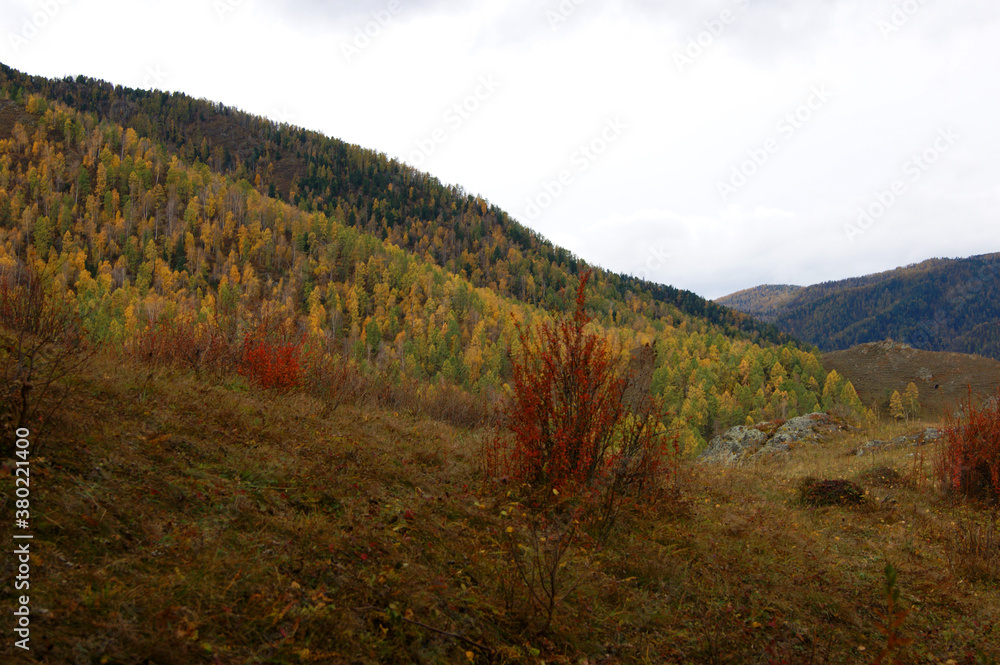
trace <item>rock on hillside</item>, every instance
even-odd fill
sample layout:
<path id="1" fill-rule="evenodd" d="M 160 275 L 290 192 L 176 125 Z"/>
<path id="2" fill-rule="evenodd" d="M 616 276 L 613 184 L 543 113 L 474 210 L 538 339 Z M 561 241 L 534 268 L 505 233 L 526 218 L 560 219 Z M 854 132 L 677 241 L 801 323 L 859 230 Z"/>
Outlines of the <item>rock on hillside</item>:
<path id="1" fill-rule="evenodd" d="M 918 446 L 927 445 L 939 441 L 943 435 L 942 431 L 932 427 L 927 427 L 920 431 L 909 434 L 899 436 L 889 441 L 873 439 L 858 447 L 855 451 L 856 456 L 863 456 L 871 452 L 890 446 L 903 446 L 907 445 Z"/>
<path id="2" fill-rule="evenodd" d="M 807 415 L 796 417 L 782 423 L 765 423 L 752 427 L 736 426 L 713 438 L 698 459 L 705 462 L 738 465 L 789 453 L 797 443 L 818 443 L 831 433 L 839 430 L 840 426 L 826 413 L 813 413 Z"/>

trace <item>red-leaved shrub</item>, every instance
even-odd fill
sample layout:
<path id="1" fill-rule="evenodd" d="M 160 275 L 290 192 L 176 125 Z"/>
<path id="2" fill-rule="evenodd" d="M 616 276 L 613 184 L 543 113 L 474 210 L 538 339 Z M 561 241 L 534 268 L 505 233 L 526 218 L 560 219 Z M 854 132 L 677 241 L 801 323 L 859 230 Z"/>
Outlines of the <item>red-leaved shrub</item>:
<path id="1" fill-rule="evenodd" d="M 264 326 L 260 326 L 257 330 L 245 336 L 241 358 L 237 372 L 263 389 L 287 390 L 299 386 L 301 381 L 300 354 L 303 342 L 301 338 L 297 340 L 282 339 Z"/>
<path id="2" fill-rule="evenodd" d="M 995 397 L 984 403 L 974 402 L 971 393 L 961 401 L 959 413 L 948 416 L 948 423 L 936 461 L 936 472 L 946 489 L 966 497 L 989 500 L 995 502 L 1000 501 L 1000 388 Z"/>
<path id="3" fill-rule="evenodd" d="M 585 330 L 590 318 L 586 315 L 584 289 L 590 273 L 580 279 L 574 314 L 554 324 L 545 323 L 536 327 L 518 326 L 518 348 L 512 359 L 512 395 L 500 412 L 508 436 L 495 437 L 485 448 L 486 473 L 494 477 L 510 477 L 517 481 L 564 491 L 599 490 L 603 498 L 639 489 L 656 476 L 663 460 L 663 432 L 658 404 L 647 391 L 635 391 L 635 379 L 621 361 L 619 352 L 604 336 Z"/>

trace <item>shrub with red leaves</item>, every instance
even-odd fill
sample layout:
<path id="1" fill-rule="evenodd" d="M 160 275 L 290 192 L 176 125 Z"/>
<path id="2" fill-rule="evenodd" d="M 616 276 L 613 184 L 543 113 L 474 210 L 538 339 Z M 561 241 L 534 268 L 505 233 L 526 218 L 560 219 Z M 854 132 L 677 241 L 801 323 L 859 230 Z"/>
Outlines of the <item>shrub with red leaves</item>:
<path id="1" fill-rule="evenodd" d="M 573 491 L 599 488 L 606 497 L 641 488 L 658 474 L 663 459 L 662 412 L 647 391 L 634 391 L 635 378 L 621 363 L 619 353 L 606 338 L 584 329 L 590 320 L 586 313 L 584 289 L 590 274 L 583 275 L 576 293 L 576 309 L 572 316 L 553 324 L 546 323 L 530 329 L 518 324 L 518 351 L 512 359 L 512 396 L 501 411 L 509 436 L 494 438 L 486 448 L 486 472 L 493 477 L 509 477 L 520 482 Z"/>
<path id="2" fill-rule="evenodd" d="M 970 394 L 962 400 L 958 414 L 948 416 L 948 424 L 936 461 L 935 470 L 946 489 L 966 497 L 1000 502 L 1000 388 L 994 398 L 984 403 L 976 403 Z"/>
<path id="3" fill-rule="evenodd" d="M 288 342 L 276 341 L 259 332 L 247 335 L 244 341 L 243 351 L 237 372 L 263 389 L 288 390 L 299 385 L 301 380 L 299 358 L 303 340 Z"/>

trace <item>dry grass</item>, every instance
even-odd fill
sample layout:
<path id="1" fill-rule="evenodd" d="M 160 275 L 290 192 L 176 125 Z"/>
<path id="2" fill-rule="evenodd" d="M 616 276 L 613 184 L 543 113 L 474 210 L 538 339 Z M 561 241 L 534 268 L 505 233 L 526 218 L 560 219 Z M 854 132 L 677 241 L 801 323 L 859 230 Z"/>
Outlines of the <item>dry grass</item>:
<path id="1" fill-rule="evenodd" d="M 890 349 L 884 343 L 861 344 L 846 350 L 824 353 L 821 358 L 824 368 L 834 369 L 851 381 L 865 406 L 877 404 L 884 414 L 888 414 L 888 402 L 893 389 L 902 393 L 911 381 L 919 390 L 922 414 L 929 417 L 942 417 L 971 389 L 974 395 L 985 398 L 991 396 L 996 388 L 996 378 L 1000 372 L 1000 361 L 976 355 L 948 352 L 936 352 L 896 346 Z"/>
<path id="2" fill-rule="evenodd" d="M 183 372 L 146 369 L 103 357 L 81 385 L 82 396 L 59 420 L 32 459 L 35 548 L 32 582 L 32 660 L 3 646 L 3 662 L 66 663 L 677 663 L 869 663 L 884 645 L 876 612 L 884 609 L 882 570 L 889 561 L 898 569 L 902 605 L 910 610 L 902 631 L 915 642 L 901 653 L 903 663 L 973 663 L 975 650 L 1000 653 L 1000 584 L 959 562 L 990 552 L 986 510 L 944 499 L 911 454 L 923 448 L 888 448 L 862 458 L 847 454 L 863 441 L 861 432 L 796 450 L 791 460 L 738 469 L 695 466 L 685 469 L 681 497 L 666 495 L 650 510 L 625 509 L 605 546 L 579 538 L 565 557 L 569 570 L 550 625 L 512 584 L 504 539 L 509 520 L 505 490 L 484 490 L 478 473 L 481 434 L 407 414 L 342 406 L 323 417 L 319 403 L 307 396 L 262 394 L 236 380 L 208 383 Z M 805 476 L 853 479 L 868 492 L 861 506 L 810 508 L 797 501 L 797 486 Z M 906 481 L 887 485 L 865 480 L 864 472 L 880 467 L 895 469 Z M 0 476 L 3 496 L 10 497 L 13 482 L 7 469 Z"/>
<path id="3" fill-rule="evenodd" d="M 949 563 L 956 573 L 966 578 L 995 584 L 1000 582 L 1000 516 L 996 512 L 984 514 L 974 511 L 958 514 L 954 523 L 955 534 L 948 544 L 947 551 Z"/>

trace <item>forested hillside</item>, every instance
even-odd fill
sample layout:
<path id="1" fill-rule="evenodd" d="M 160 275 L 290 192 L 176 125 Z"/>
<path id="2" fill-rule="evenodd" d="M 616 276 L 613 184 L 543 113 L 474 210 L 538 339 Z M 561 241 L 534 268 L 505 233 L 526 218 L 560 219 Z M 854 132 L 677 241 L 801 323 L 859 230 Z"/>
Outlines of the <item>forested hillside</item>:
<path id="1" fill-rule="evenodd" d="M 55 101 L 7 83 L 0 91 L 0 269 L 5 280 L 16 280 L 27 271 L 50 278 L 57 297 L 68 299 L 82 316 L 91 340 L 135 350 L 165 330 L 183 327 L 210 341 L 215 330 L 234 340 L 251 334 L 261 321 L 269 321 L 283 346 L 295 354 L 306 348 L 386 381 L 415 380 L 428 389 L 446 384 L 479 396 L 504 387 L 515 322 L 541 320 L 567 307 L 583 263 L 516 224 L 495 208 L 377 155 L 311 134 L 176 96 L 131 92 L 87 82 L 41 84 L 35 87 L 68 90 Z M 658 349 L 650 386 L 672 409 L 671 423 L 689 450 L 699 447 L 715 430 L 734 424 L 806 413 L 824 406 L 856 411 L 861 406 L 851 384 L 828 377 L 814 353 L 794 343 L 772 344 L 773 329 L 669 287 L 647 287 L 598 269 L 588 288 L 588 302 L 599 326 L 619 343 L 623 354 L 649 343 Z M 202 131 L 216 125 L 245 127 L 233 148 L 212 146 Z M 282 180 L 278 175 L 318 164 L 322 153 L 337 169 Z M 166 102 L 162 121 L 154 122 L 131 99 Z M 93 109 L 109 99 L 111 116 L 134 118 L 140 129 L 124 126 Z M 289 184 L 291 203 L 271 196 Z M 365 192 L 394 193 L 390 201 Z M 90 110 L 67 107 L 66 98 Z M 199 360 L 209 351 L 193 349 Z"/>
<path id="2" fill-rule="evenodd" d="M 785 287 L 758 287 L 717 299 L 720 304 L 733 307 L 775 324 L 784 332 L 817 345 L 824 350 L 840 350 L 859 344 L 891 338 L 924 350 L 972 353 L 1000 359 L 1000 254 L 985 254 L 963 259 L 936 259 L 882 273 L 810 286 L 791 292 Z"/>
<path id="3" fill-rule="evenodd" d="M 747 289 L 719 298 L 715 302 L 729 308 L 749 314 L 761 321 L 772 322 L 785 308 L 794 297 L 803 287 L 791 285 L 763 285 Z"/>
<path id="4" fill-rule="evenodd" d="M 480 197 L 465 192 L 460 186 L 442 184 L 437 178 L 390 159 L 383 154 L 287 124 L 278 124 L 222 105 L 176 93 L 131 89 L 84 77 L 54 80 L 26 75 L 0 64 L 0 84 L 11 98 L 21 100 L 32 93 L 135 130 L 138 138 L 149 138 L 188 164 L 201 163 L 235 181 L 244 180 L 262 194 L 290 203 L 307 212 L 321 212 L 338 223 L 388 241 L 467 280 L 473 285 L 554 311 L 568 307 L 562 290 L 591 266 L 565 249 L 555 246 Z M 773 327 L 687 291 L 606 272 L 601 279 L 611 298 L 623 299 L 632 293 L 660 307 L 647 313 L 659 315 L 667 304 L 722 327 L 725 333 L 759 341 L 784 343 L 792 340 Z"/>

